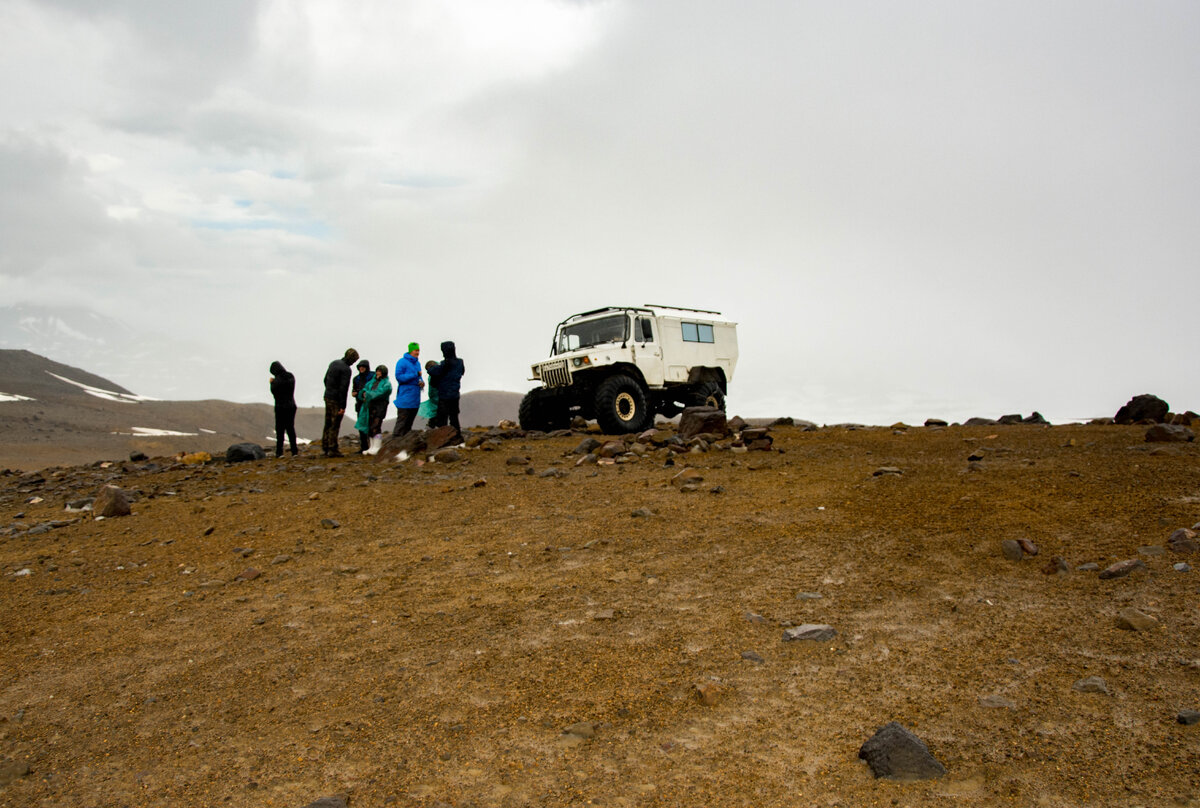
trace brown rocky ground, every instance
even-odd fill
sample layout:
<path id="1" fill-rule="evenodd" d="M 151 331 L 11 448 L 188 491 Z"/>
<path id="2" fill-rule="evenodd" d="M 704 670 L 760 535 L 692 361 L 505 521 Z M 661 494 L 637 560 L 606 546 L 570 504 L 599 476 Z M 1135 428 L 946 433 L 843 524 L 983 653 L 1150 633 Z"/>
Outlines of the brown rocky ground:
<path id="1" fill-rule="evenodd" d="M 1139 426 L 1013 427 L 774 431 L 776 452 L 713 451 L 685 456 L 704 478 L 692 493 L 673 488 L 663 449 L 635 462 L 577 467 L 569 454 L 581 437 L 505 439 L 449 465 L 301 458 L 161 469 L 134 464 L 46 471 L 43 485 L 15 475 L 0 479 L 0 576 L 0 783 L 5 806 L 301 806 L 326 794 L 347 794 L 354 806 L 1200 805 L 1200 727 L 1177 723 L 1179 710 L 1200 708 L 1200 618 L 1197 574 L 1172 568 L 1190 557 L 1164 550 L 1171 531 L 1200 520 L 1197 446 L 1145 444 Z M 916 732 L 949 771 L 941 780 L 902 783 L 874 780 L 856 752 L 878 727 L 895 719 Z M 107 480 L 134 493 L 133 516 L 100 520 L 63 512 L 65 502 L 94 493 Z M 782 642 L 785 623 L 830 623 L 839 632 L 831 642 Z M 1112 581 L 1075 567 L 1141 557 L 1147 569 Z M 999 552 L 1004 539 L 1031 539 L 1041 554 L 1014 563 Z M 1116 613 L 1133 606 L 1157 620 L 1147 631 L 1118 629 Z M 1077 693 L 1072 684 L 1091 675 L 1105 679 L 1109 693 Z M 1043 564 L 1055 554 L 1069 561 L 1071 572 L 1044 575 Z M 29 535 L 27 527 L 78 518 L 74 523 Z M 883 465 L 904 473 L 872 476 Z"/>

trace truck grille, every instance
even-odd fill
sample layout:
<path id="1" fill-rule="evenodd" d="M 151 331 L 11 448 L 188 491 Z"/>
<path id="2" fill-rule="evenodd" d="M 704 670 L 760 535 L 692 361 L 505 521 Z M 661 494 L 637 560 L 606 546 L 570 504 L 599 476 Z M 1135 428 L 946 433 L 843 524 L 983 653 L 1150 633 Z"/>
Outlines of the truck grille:
<path id="1" fill-rule="evenodd" d="M 571 377 L 565 360 L 559 360 L 539 365 L 539 376 L 544 387 L 562 387 L 571 385 Z"/>

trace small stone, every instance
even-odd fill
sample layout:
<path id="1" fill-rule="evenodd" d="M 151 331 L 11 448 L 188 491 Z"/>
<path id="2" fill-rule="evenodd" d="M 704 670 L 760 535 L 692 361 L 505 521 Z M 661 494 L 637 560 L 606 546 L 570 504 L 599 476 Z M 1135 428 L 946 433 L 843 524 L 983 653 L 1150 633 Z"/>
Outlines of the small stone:
<path id="1" fill-rule="evenodd" d="M 818 600 L 823 598 L 823 594 L 816 592 L 798 592 L 795 599 L 802 600 Z"/>
<path id="2" fill-rule="evenodd" d="M 23 761 L 5 760 L 0 763 L 0 786 L 5 786 L 16 780 L 29 775 L 31 770 L 27 762 Z"/>
<path id="3" fill-rule="evenodd" d="M 981 461 L 986 457 L 982 450 L 975 450 L 967 457 L 968 461 L 973 462 L 977 462 Z"/>
<path id="4" fill-rule="evenodd" d="M 1139 559 L 1128 559 L 1111 565 L 1099 573 L 1099 579 L 1106 580 L 1118 578 L 1127 576 L 1136 570 L 1146 570 L 1146 565 Z"/>
<path id="5" fill-rule="evenodd" d="M 769 622 L 766 618 L 759 614 L 748 611 L 744 613 L 744 619 L 748 622 L 759 624 L 765 624 Z"/>
<path id="6" fill-rule="evenodd" d="M 1196 436 L 1190 428 L 1184 426 L 1159 423 L 1152 426 L 1146 431 L 1145 442 L 1193 442 Z"/>
<path id="7" fill-rule="evenodd" d="M 873 476 L 899 476 L 903 475 L 903 471 L 900 468 L 891 466 L 878 467 L 872 472 Z"/>
<path id="8" fill-rule="evenodd" d="M 518 456 L 512 456 L 506 459 L 506 465 L 515 466 L 524 466 L 528 465 L 529 461 L 528 457 Z"/>
<path id="9" fill-rule="evenodd" d="M 1099 563 L 1094 562 L 1087 562 L 1076 567 L 1077 571 L 1095 571 L 1100 569 Z"/>
<path id="10" fill-rule="evenodd" d="M 1189 709 L 1183 709 L 1177 714 L 1176 719 L 1179 724 L 1190 726 L 1200 723 L 1200 711 Z"/>
<path id="11" fill-rule="evenodd" d="M 1107 685 L 1104 679 L 1098 676 L 1092 676 L 1079 680 L 1072 685 L 1072 689 L 1081 693 L 1093 693 L 1108 694 L 1109 692 Z"/>
<path id="12" fill-rule="evenodd" d="M 118 487 L 110 485 L 104 485 L 95 497 L 92 506 L 93 514 L 100 517 L 109 518 L 131 515 L 131 508 L 125 493 Z"/>
<path id="13" fill-rule="evenodd" d="M 1026 538 L 1022 538 L 1017 540 L 1019 546 L 1024 553 L 1031 556 L 1037 556 L 1039 553 L 1039 548 L 1034 542 Z"/>
<path id="14" fill-rule="evenodd" d="M 235 580 L 248 581 L 253 580 L 261 576 L 261 572 L 254 567 L 250 567 L 245 570 L 236 576 Z"/>
<path id="15" fill-rule="evenodd" d="M 1118 627 L 1124 630 L 1141 631 L 1151 630 L 1158 625 L 1158 621 L 1153 617 L 1142 612 L 1135 608 L 1130 607 L 1120 610 L 1116 619 L 1116 623 Z"/>
<path id="16" fill-rule="evenodd" d="M 282 564 L 289 562 L 292 558 L 289 554 L 279 554 L 272 559 L 270 563 L 273 565 L 277 565 Z"/>
<path id="17" fill-rule="evenodd" d="M 336 520 L 329 518 L 323 518 L 320 523 L 321 527 L 325 529 L 336 529 L 340 527 L 340 523 Z"/>
<path id="18" fill-rule="evenodd" d="M 1024 554 L 1018 541 L 1011 539 L 1006 539 L 1001 542 L 1001 553 L 1006 560 L 1017 562 L 1023 560 Z"/>
<path id="19" fill-rule="evenodd" d="M 876 778 L 904 781 L 909 781 L 939 778 L 946 774 L 946 768 L 933 757 L 925 743 L 913 733 L 896 722 L 891 722 L 878 730 L 860 749 L 858 757 L 865 760 Z"/>
<path id="20" fill-rule="evenodd" d="M 826 624 L 804 624 L 785 629 L 783 636 L 783 641 L 814 641 L 818 642 L 831 640 L 837 633 L 836 629 Z"/>
<path id="21" fill-rule="evenodd" d="M 989 695 L 979 698 L 980 705 L 986 708 L 993 709 L 1016 709 L 1016 703 L 1000 695 Z"/>
<path id="22" fill-rule="evenodd" d="M 637 508 L 630 513 L 633 518 L 647 518 L 654 515 L 650 509 L 644 508 Z"/>
<path id="23" fill-rule="evenodd" d="M 432 461 L 441 464 L 448 464 L 458 462 L 462 460 L 463 456 L 461 452 L 454 448 L 443 448 L 434 453 L 431 458 Z"/>
<path id="24" fill-rule="evenodd" d="M 1042 571 L 1044 574 L 1051 575 L 1069 572 L 1070 568 L 1067 562 L 1061 556 L 1052 556 L 1050 560 L 1043 566 Z"/>
<path id="25" fill-rule="evenodd" d="M 755 652 L 750 650 L 741 652 L 741 659 L 757 664 L 764 664 L 765 661 L 763 657 Z"/>
<path id="26" fill-rule="evenodd" d="M 589 739 L 594 737 L 595 731 L 594 725 L 590 722 L 585 721 L 576 723 L 563 730 L 564 735 L 571 735 L 580 738 Z"/>
<path id="27" fill-rule="evenodd" d="M 695 691 L 697 699 L 702 705 L 711 707 L 717 705 L 721 699 L 722 695 L 722 688 L 716 682 L 708 681 L 695 686 Z"/>
<path id="28" fill-rule="evenodd" d="M 1179 528 L 1172 532 L 1167 542 L 1168 546 L 1172 552 L 1183 554 L 1189 554 L 1200 551 L 1200 542 L 1197 541 L 1197 535 L 1195 531 L 1185 528 Z"/>
<path id="29" fill-rule="evenodd" d="M 1186 562 L 1178 562 L 1173 565 L 1173 569 L 1178 572 L 1188 572 L 1192 569 L 1190 565 Z"/>
<path id="30" fill-rule="evenodd" d="M 486 478 L 478 478 L 472 485 L 472 487 L 477 488 L 486 487 L 487 483 Z"/>

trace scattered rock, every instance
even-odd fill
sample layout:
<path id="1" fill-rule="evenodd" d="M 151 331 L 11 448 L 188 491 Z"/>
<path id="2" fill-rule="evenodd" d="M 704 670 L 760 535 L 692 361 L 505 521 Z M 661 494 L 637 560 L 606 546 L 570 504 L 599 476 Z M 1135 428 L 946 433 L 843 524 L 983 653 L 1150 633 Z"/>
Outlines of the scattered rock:
<path id="1" fill-rule="evenodd" d="M 131 507 L 125 494 L 118 486 L 106 485 L 101 488 L 93 501 L 92 508 L 94 515 L 106 518 L 110 518 L 130 515 Z"/>
<path id="2" fill-rule="evenodd" d="M 947 427 L 949 423 L 942 419 L 934 418 L 927 418 L 924 423 L 924 427 Z"/>
<path id="3" fill-rule="evenodd" d="M 430 459 L 434 462 L 441 464 L 449 464 L 458 462 L 464 459 L 462 453 L 458 450 L 454 448 L 442 448 L 434 453 Z"/>
<path id="4" fill-rule="evenodd" d="M 553 467 L 540 472 L 537 476 L 540 478 L 560 478 L 568 476 L 569 472 L 564 469 L 557 467 Z"/>
<path id="5" fill-rule="evenodd" d="M 783 636 L 783 641 L 830 641 L 837 633 L 836 629 L 826 624 L 803 624 L 785 629 Z"/>
<path id="6" fill-rule="evenodd" d="M 1183 709 L 1177 714 L 1176 719 L 1179 724 L 1190 726 L 1200 723 L 1200 711 L 1189 709 Z"/>
<path id="7" fill-rule="evenodd" d="M 1099 564 L 1095 562 L 1087 562 L 1076 567 L 1077 571 L 1095 571 L 1100 569 Z"/>
<path id="8" fill-rule="evenodd" d="M 1176 553 L 1185 554 L 1189 554 L 1200 551 L 1200 542 L 1197 541 L 1197 535 L 1195 531 L 1187 528 L 1179 528 L 1172 532 L 1168 540 L 1167 544 L 1170 550 Z"/>
<path id="9" fill-rule="evenodd" d="M 748 650 L 741 653 L 741 659 L 757 664 L 764 664 L 765 661 L 763 657 L 756 652 Z"/>
<path id="10" fill-rule="evenodd" d="M 525 466 L 529 464 L 529 458 L 522 456 L 512 456 L 506 459 L 506 465 L 513 466 Z"/>
<path id="11" fill-rule="evenodd" d="M 682 413 L 677 433 L 680 438 L 685 441 L 702 433 L 710 433 L 720 436 L 724 436 L 728 434 L 725 411 L 712 407 L 687 407 Z"/>
<path id="12" fill-rule="evenodd" d="M 582 455 L 586 455 L 592 453 L 602 445 L 601 441 L 589 436 L 584 438 L 572 451 L 573 454 Z"/>
<path id="13" fill-rule="evenodd" d="M 1067 562 L 1061 556 L 1052 556 L 1050 560 L 1043 566 L 1042 570 L 1044 574 L 1051 575 L 1070 572 L 1070 568 Z"/>
<path id="14" fill-rule="evenodd" d="M 984 452 L 980 448 L 972 452 L 967 458 L 969 462 L 978 462 L 983 460 L 985 456 Z"/>
<path id="15" fill-rule="evenodd" d="M 702 705 L 711 707 L 717 705 L 720 701 L 723 695 L 723 690 L 718 683 L 711 681 L 707 681 L 695 686 L 695 692 L 697 699 Z"/>
<path id="16" fill-rule="evenodd" d="M 743 614 L 745 621 L 757 624 L 765 624 L 769 622 L 763 615 L 748 611 Z"/>
<path id="17" fill-rule="evenodd" d="M 323 529 L 336 529 L 340 527 L 340 523 L 336 520 L 329 518 L 323 518 L 320 523 L 320 524 Z"/>
<path id="18" fill-rule="evenodd" d="M 1011 539 L 1006 539 L 1002 541 L 1000 546 L 1003 557 L 1010 561 L 1018 562 L 1023 559 L 1024 553 L 1018 541 Z"/>
<path id="19" fill-rule="evenodd" d="M 143 452 L 135 450 L 129 454 L 129 460 L 132 462 L 142 462 L 148 459 L 146 455 Z"/>
<path id="20" fill-rule="evenodd" d="M 1119 611 L 1115 622 L 1119 628 L 1124 630 L 1141 631 L 1151 630 L 1158 625 L 1158 621 L 1153 617 L 1142 612 L 1136 608 L 1128 607 Z"/>
<path id="21" fill-rule="evenodd" d="M 997 424 L 997 420 L 983 417 L 972 417 L 963 422 L 964 426 L 992 426 Z"/>
<path id="22" fill-rule="evenodd" d="M 261 460 L 266 458 L 266 454 L 260 445 L 246 442 L 234 444 L 229 446 L 226 451 L 226 461 L 232 463 L 254 461 Z"/>
<path id="23" fill-rule="evenodd" d="M 1023 417 L 1019 414 L 1008 414 L 1006 415 L 1002 415 L 996 422 L 997 424 L 1004 425 L 1014 425 L 1023 423 Z"/>
<path id="24" fill-rule="evenodd" d="M 0 786 L 6 786 L 16 780 L 28 776 L 31 770 L 27 762 L 23 761 L 5 760 L 0 763 Z"/>
<path id="25" fill-rule="evenodd" d="M 458 443 L 460 436 L 458 430 L 454 427 L 450 425 L 445 425 L 429 430 L 425 433 L 425 450 L 429 452 L 434 452 L 453 443 Z"/>
<path id="26" fill-rule="evenodd" d="M 1037 545 L 1032 541 L 1026 538 L 1017 539 L 1017 542 L 1023 552 L 1028 555 L 1033 556 L 1037 556 L 1040 551 Z"/>
<path id="27" fill-rule="evenodd" d="M 578 722 L 564 729 L 562 734 L 574 736 L 578 738 L 587 739 L 594 737 L 595 731 L 594 725 L 590 722 Z"/>
<path id="28" fill-rule="evenodd" d="M 1031 415 L 1023 419 L 1022 423 L 1026 424 L 1045 425 L 1049 425 L 1049 423 L 1039 412 L 1034 411 Z"/>
<path id="29" fill-rule="evenodd" d="M 1156 424 L 1148 429 L 1145 435 L 1145 442 L 1191 442 L 1195 440 L 1195 434 L 1189 427 L 1169 424 Z"/>
<path id="30" fill-rule="evenodd" d="M 677 488 L 682 488 L 686 485 L 694 485 L 703 481 L 703 476 L 699 470 L 689 467 L 682 470 L 676 474 L 671 479 L 671 484 Z"/>
<path id="31" fill-rule="evenodd" d="M 1113 419 L 1114 423 L 1121 425 L 1129 425 L 1144 421 L 1161 422 L 1165 419 L 1169 410 L 1169 406 L 1167 402 L 1151 394 L 1143 394 L 1134 397 L 1119 409 Z"/>
<path id="32" fill-rule="evenodd" d="M 1184 562 L 1178 562 L 1173 565 L 1173 569 L 1178 572 L 1187 572 L 1191 571 L 1191 567 L 1188 563 Z"/>
<path id="33" fill-rule="evenodd" d="M 1093 693 L 1110 694 L 1106 682 L 1102 677 L 1096 676 L 1092 676 L 1077 681 L 1072 685 L 1072 689 L 1081 693 Z"/>
<path id="34" fill-rule="evenodd" d="M 1016 703 L 1004 697 L 997 695 L 984 696 L 979 699 L 980 705 L 986 708 L 993 709 L 1016 709 Z"/>
<path id="35" fill-rule="evenodd" d="M 873 476 L 899 476 L 903 475 L 903 471 L 900 468 L 891 466 L 878 467 L 872 472 Z"/>
<path id="36" fill-rule="evenodd" d="M 278 554 L 269 562 L 273 565 L 277 565 L 286 563 L 293 559 L 289 554 Z"/>
<path id="37" fill-rule="evenodd" d="M 860 749 L 858 757 L 865 760 L 876 778 L 884 778 L 892 780 L 909 781 L 939 778 L 946 774 L 946 768 L 933 757 L 925 743 L 913 733 L 898 723 L 891 722 L 878 730 Z"/>
<path id="38" fill-rule="evenodd" d="M 823 594 L 816 592 L 798 592 L 795 599 L 802 600 L 818 600 L 823 598 Z"/>
<path id="39" fill-rule="evenodd" d="M 654 514 L 652 510 L 645 508 L 639 508 L 631 511 L 631 517 L 636 518 L 645 518 L 652 517 Z"/>
<path id="40" fill-rule="evenodd" d="M 1137 570 L 1146 570 L 1144 562 L 1139 559 L 1128 559 L 1113 564 L 1099 573 L 1099 579 L 1106 580 L 1120 578 L 1127 576 Z"/>
<path id="41" fill-rule="evenodd" d="M 423 430 L 413 430 L 401 436 L 391 435 L 385 438 L 381 447 L 375 457 L 378 462 L 382 463 L 386 462 L 390 463 L 405 459 L 425 449 L 427 445 L 426 434 Z"/>

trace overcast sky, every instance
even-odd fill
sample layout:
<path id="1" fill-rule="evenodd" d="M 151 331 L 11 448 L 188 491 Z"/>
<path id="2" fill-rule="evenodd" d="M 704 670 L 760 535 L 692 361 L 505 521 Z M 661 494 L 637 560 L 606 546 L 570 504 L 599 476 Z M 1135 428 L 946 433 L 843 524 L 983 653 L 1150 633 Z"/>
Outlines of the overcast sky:
<path id="1" fill-rule="evenodd" d="M 1200 408 L 1200 316 L 1200 4 L 1193 2 L 672 2 L 484 0 L 445 2 L 0 0 L 0 301 L 86 306 L 152 333 L 172 333 L 201 347 L 199 356 L 180 356 L 181 382 L 128 383 L 137 393 L 268 401 L 267 366 L 276 358 L 297 373 L 300 403 L 318 404 L 324 366 L 351 344 L 372 361 L 393 364 L 409 340 L 420 340 L 429 359 L 442 339 L 455 339 L 467 364 L 464 389 L 527 389 L 528 364 L 546 356 L 554 325 L 568 314 L 605 305 L 656 303 L 717 309 L 739 322 L 741 360 L 728 397 L 733 413 L 877 423 L 1038 411 L 1056 421 L 1111 414 L 1134 393 L 1157 392 L 1179 410 Z"/>

